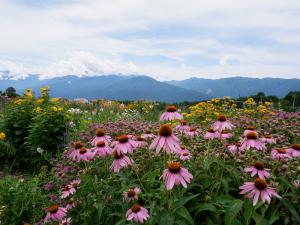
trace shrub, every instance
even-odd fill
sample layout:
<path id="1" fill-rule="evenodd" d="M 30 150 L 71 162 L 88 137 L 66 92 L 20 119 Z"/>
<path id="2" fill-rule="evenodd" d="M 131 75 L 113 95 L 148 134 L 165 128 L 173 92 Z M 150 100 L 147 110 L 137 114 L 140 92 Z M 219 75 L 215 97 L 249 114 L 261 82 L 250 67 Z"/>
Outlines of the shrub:
<path id="1" fill-rule="evenodd" d="M 30 89 L 26 90 L 24 96 L 9 104 L 4 116 L 3 123 L 3 130 L 9 143 L 17 150 L 16 155 L 17 157 L 14 159 L 20 168 L 31 168 L 38 167 L 43 164 L 56 154 L 56 152 L 64 145 L 67 128 L 67 117 L 62 108 L 59 99 L 50 99 L 49 92 L 49 87 L 41 88 L 41 94 L 40 98 L 35 98 L 31 90 Z"/>
<path id="2" fill-rule="evenodd" d="M 67 126 L 66 128 L 67 120 L 65 114 L 60 107 L 52 106 L 47 106 L 43 111 L 39 113 L 34 117 L 33 122 L 30 127 L 29 134 L 27 140 L 27 145 L 28 151 L 33 158 L 34 159 L 40 161 L 40 154 L 44 154 L 47 158 L 55 155 L 58 150 L 63 148 L 66 141 L 66 136 Z M 35 163 L 34 161 L 31 162 Z"/>

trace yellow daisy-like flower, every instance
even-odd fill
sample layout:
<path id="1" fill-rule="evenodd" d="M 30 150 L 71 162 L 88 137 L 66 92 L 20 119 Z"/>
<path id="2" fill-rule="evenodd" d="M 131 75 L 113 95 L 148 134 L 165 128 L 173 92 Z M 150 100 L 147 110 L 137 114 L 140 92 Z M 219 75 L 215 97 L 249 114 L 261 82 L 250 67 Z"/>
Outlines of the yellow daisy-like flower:
<path id="1" fill-rule="evenodd" d="M 50 101 L 54 103 L 61 101 L 60 100 L 60 98 L 51 98 L 51 100 Z"/>
<path id="2" fill-rule="evenodd" d="M 272 102 L 267 102 L 267 101 L 263 103 L 267 106 L 271 106 L 272 104 Z"/>
<path id="3" fill-rule="evenodd" d="M 5 139 L 6 137 L 5 133 L 4 132 L 0 132 L 0 139 L 1 141 Z"/>
<path id="4" fill-rule="evenodd" d="M 58 107 L 54 106 L 52 107 L 53 111 L 62 111 L 64 109 L 62 107 Z"/>
<path id="5" fill-rule="evenodd" d="M 42 108 L 38 107 L 35 109 L 35 113 L 36 112 L 38 113 L 42 111 Z"/>
<path id="6" fill-rule="evenodd" d="M 24 99 L 19 99 L 14 102 L 14 103 L 18 105 L 20 105 L 24 103 Z"/>
<path id="7" fill-rule="evenodd" d="M 231 107 L 233 109 L 237 108 L 237 105 L 236 104 L 232 104 Z"/>
<path id="8" fill-rule="evenodd" d="M 43 104 L 44 103 L 44 99 L 43 98 L 39 98 L 37 101 L 38 104 Z"/>
<path id="9" fill-rule="evenodd" d="M 44 86 L 46 87 L 40 88 L 40 90 L 42 93 L 48 91 L 49 90 L 49 86 Z"/>
<path id="10" fill-rule="evenodd" d="M 26 97 L 30 99 L 34 98 L 33 97 L 33 94 L 32 89 L 28 88 L 30 89 L 26 89 L 24 95 Z"/>
<path id="11" fill-rule="evenodd" d="M 248 98 L 245 102 L 246 105 L 255 105 L 256 103 L 253 98 Z"/>

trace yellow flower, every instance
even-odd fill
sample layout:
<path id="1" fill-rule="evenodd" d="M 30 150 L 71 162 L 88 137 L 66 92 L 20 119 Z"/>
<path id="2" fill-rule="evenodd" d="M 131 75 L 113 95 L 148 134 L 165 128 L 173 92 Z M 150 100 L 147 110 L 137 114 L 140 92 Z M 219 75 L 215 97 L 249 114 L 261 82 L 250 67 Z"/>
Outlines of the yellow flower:
<path id="1" fill-rule="evenodd" d="M 0 133 L 0 139 L 1 141 L 5 139 L 6 137 L 5 133 L 1 132 Z"/>
<path id="2" fill-rule="evenodd" d="M 35 109 L 35 113 L 36 112 L 38 113 L 42 111 L 42 108 L 38 107 Z"/>
<path id="3" fill-rule="evenodd" d="M 24 99 L 19 99 L 14 102 L 14 103 L 18 105 L 20 105 L 24 103 Z"/>
<path id="4" fill-rule="evenodd" d="M 42 88 L 40 88 L 40 90 L 42 93 L 45 92 L 49 90 L 49 86 L 48 85 Z"/>
<path id="5" fill-rule="evenodd" d="M 53 111 L 62 111 L 64 109 L 62 107 L 58 107 L 54 106 L 52 107 Z"/>
<path id="6" fill-rule="evenodd" d="M 247 105 L 255 105 L 256 103 L 253 98 L 250 98 L 246 100 L 245 103 Z"/>
<path id="7" fill-rule="evenodd" d="M 38 104 L 43 104 L 44 100 L 43 98 L 39 98 L 37 101 Z"/>
<path id="8" fill-rule="evenodd" d="M 24 96 L 30 99 L 34 98 L 33 97 L 33 94 L 32 89 L 29 88 L 25 90 Z"/>
<path id="9" fill-rule="evenodd" d="M 256 112 L 252 109 L 245 109 L 245 111 L 244 112 L 248 114 L 254 114 Z"/>
<path id="10" fill-rule="evenodd" d="M 58 102 L 60 99 L 61 98 L 51 98 L 51 100 L 50 101 L 54 103 Z"/>
<path id="11" fill-rule="evenodd" d="M 220 98 L 215 98 L 211 100 L 213 103 L 217 103 L 220 102 Z"/>
<path id="12" fill-rule="evenodd" d="M 272 105 L 272 102 L 266 102 L 268 101 L 264 102 L 265 105 L 270 106 Z"/>

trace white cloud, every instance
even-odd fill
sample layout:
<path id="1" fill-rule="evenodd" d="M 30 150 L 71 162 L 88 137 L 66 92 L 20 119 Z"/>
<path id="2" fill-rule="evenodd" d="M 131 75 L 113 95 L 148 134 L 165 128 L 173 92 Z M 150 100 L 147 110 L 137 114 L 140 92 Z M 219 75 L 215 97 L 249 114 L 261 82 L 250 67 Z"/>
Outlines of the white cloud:
<path id="1" fill-rule="evenodd" d="M 42 69 L 38 69 L 37 73 L 40 74 L 40 78 L 48 78 L 67 75 L 88 76 L 100 75 L 111 74 L 118 74 L 120 73 L 124 75 L 129 74 L 135 74 L 139 73 L 139 68 L 134 64 L 130 62 L 122 62 L 117 59 L 106 59 L 108 58 L 102 59 L 98 58 L 90 52 L 79 51 L 75 51 L 77 52 L 72 52 L 68 53 L 65 59 L 61 59 L 53 63 L 47 67 Z"/>
<path id="2" fill-rule="evenodd" d="M 191 76 L 200 76 L 214 78 L 231 75 L 258 76 L 278 76 L 299 77 L 300 39 L 300 2 L 292 0 L 283 1 L 279 0 L 228 0 L 224 1 L 214 0 L 209 1 L 203 0 L 150 0 L 105 0 L 101 1 L 85 0 L 80 0 L 58 4 L 52 4 L 41 8 L 23 4 L 17 4 L 18 1 L 2 0 L 0 4 L 0 28 L 1 32 L 0 53 L 0 69 L 11 68 L 15 77 L 24 78 L 27 71 L 42 74 L 43 78 L 70 74 L 85 75 L 118 73 L 129 74 L 147 74 L 161 80 L 170 79 L 182 79 Z M 185 27 L 189 27 L 191 32 L 185 34 Z M 263 38 L 264 44 L 255 43 Z M 163 28 L 170 29 L 165 32 Z"/>
<path id="3" fill-rule="evenodd" d="M 28 72 L 29 72 L 22 64 L 18 64 L 14 62 L 10 61 L 0 61 L 0 68 L 3 68 L 4 71 L 0 71 L 0 80 L 4 78 L 8 78 L 13 80 L 24 79 L 28 76 Z M 9 73 L 6 72 L 10 71 L 9 72 Z"/>

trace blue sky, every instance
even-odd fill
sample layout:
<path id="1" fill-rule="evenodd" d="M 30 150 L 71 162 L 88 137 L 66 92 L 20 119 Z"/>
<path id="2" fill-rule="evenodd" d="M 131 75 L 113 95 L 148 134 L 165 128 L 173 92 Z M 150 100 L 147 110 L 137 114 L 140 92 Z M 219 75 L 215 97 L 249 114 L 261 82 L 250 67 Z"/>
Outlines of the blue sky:
<path id="1" fill-rule="evenodd" d="M 0 70 L 9 70 L 12 77 L 16 79 L 25 77 L 31 73 L 40 74 L 40 78 L 46 78 L 71 74 L 88 76 L 119 73 L 124 74 L 146 74 L 160 80 L 185 79 L 189 77 L 217 78 L 234 76 L 300 78 L 300 1 L 288 0 L 284 1 L 280 0 L 228 0 L 224 1 L 216 0 L 207 1 L 203 0 L 103 0 L 99 1 L 83 0 L 66 1 L 56 0 L 0 0 L 0 28 L 1 32 L 0 51 Z"/>

